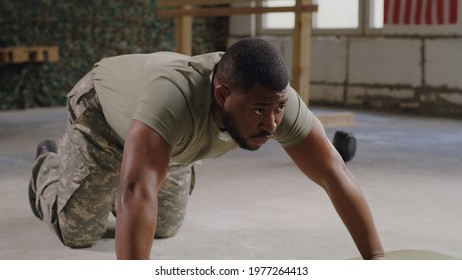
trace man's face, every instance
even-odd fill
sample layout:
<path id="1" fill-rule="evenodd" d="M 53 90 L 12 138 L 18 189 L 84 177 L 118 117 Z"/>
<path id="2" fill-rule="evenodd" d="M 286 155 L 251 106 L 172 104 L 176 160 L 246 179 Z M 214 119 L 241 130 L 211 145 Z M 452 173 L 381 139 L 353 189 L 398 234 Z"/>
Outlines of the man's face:
<path id="1" fill-rule="evenodd" d="M 223 110 L 223 123 L 226 130 L 230 135 L 238 144 L 241 148 L 249 150 L 257 150 L 272 137 L 283 116 L 285 104 L 288 100 L 288 96 L 287 92 L 277 92 L 269 90 L 257 84 L 250 90 L 234 90 L 227 98 Z"/>

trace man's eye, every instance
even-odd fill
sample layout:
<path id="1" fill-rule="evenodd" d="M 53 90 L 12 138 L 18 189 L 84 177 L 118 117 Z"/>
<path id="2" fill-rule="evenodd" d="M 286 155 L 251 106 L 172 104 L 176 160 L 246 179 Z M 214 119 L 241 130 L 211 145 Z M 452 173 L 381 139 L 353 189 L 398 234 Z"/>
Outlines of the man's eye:
<path id="1" fill-rule="evenodd" d="M 262 115 L 264 113 L 264 109 L 255 109 L 254 112 L 259 115 Z"/>
<path id="2" fill-rule="evenodd" d="M 285 105 L 282 105 L 276 109 L 278 110 L 276 111 L 280 112 L 284 111 Z"/>

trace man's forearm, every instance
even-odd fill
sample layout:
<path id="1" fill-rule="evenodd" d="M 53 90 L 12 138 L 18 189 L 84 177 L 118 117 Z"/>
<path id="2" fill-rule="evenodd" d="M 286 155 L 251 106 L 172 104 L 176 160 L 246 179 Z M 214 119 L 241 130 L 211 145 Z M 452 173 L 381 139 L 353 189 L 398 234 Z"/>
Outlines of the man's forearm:
<path id="1" fill-rule="evenodd" d="M 325 188 L 337 212 L 348 230 L 363 258 L 366 259 L 377 259 L 384 258 L 384 252 L 368 203 L 355 178 L 344 165 L 340 170 L 344 171 L 340 180 L 336 180 L 328 181 Z"/>
<path id="2" fill-rule="evenodd" d="M 116 224 L 116 232 L 115 237 L 116 253 L 117 259 L 149 259 L 156 226 L 157 214 L 157 199 L 154 201 L 147 201 L 144 199 L 139 199 L 139 202 L 135 199 L 129 199 L 124 202 L 119 204 L 117 213 Z"/>
<path id="3" fill-rule="evenodd" d="M 357 185 L 355 179 L 351 176 L 351 181 L 344 182 L 339 186 L 333 188 L 328 191 L 330 198 L 333 203 L 335 208 L 351 235 L 359 251 L 364 259 L 379 259 L 384 257 L 384 251 L 368 204 L 363 194 Z"/>

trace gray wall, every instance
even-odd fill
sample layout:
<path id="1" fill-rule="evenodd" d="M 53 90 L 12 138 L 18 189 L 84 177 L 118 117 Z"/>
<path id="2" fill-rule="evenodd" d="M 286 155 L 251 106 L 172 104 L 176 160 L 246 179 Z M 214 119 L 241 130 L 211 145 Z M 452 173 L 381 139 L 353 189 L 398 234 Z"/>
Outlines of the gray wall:
<path id="1" fill-rule="evenodd" d="M 364 35 L 345 35 L 329 36 L 312 34 L 310 57 L 310 104 L 318 104 L 345 107 L 353 107 L 387 111 L 410 112 L 429 115 L 440 115 L 454 117 L 462 117 L 462 22 L 462 5 L 458 4 L 459 21 L 455 24 L 412 25 L 398 24 L 386 25 L 381 32 Z M 257 35 L 255 22 L 252 16 L 231 18 L 229 43 L 241 37 Z M 263 36 L 275 44 L 282 51 L 290 70 L 292 58 L 292 43 L 290 35 L 281 35 Z"/>

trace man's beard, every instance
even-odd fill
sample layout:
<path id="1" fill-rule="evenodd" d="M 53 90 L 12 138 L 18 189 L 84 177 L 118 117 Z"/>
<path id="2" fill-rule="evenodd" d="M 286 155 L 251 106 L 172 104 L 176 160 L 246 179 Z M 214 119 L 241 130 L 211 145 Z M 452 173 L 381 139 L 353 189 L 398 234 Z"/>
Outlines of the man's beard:
<path id="1" fill-rule="evenodd" d="M 227 132 L 236 143 L 238 144 L 240 148 L 252 151 L 256 150 L 260 147 L 253 147 L 249 145 L 241 135 L 238 129 L 237 128 L 236 123 L 234 119 L 231 115 L 227 114 L 224 114 L 223 119 L 223 123 Z"/>
<path id="2" fill-rule="evenodd" d="M 237 128 L 237 126 L 234 118 L 229 114 L 225 113 L 223 117 L 223 123 L 227 132 L 231 137 L 239 146 L 240 148 L 252 151 L 258 150 L 261 146 L 251 146 L 243 137 Z M 252 136 L 255 137 L 269 137 L 273 136 L 273 134 L 269 132 L 265 131 L 263 131 L 257 135 Z"/>

